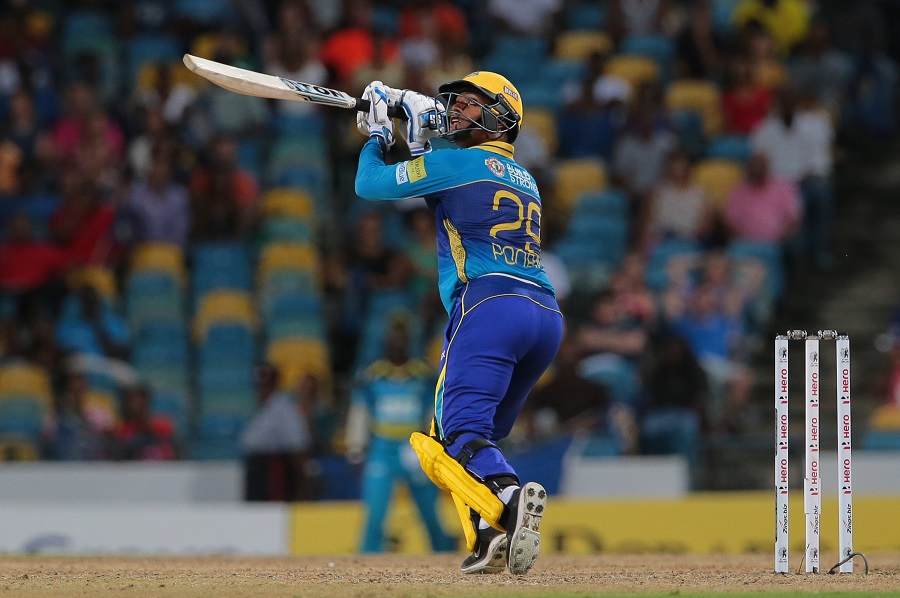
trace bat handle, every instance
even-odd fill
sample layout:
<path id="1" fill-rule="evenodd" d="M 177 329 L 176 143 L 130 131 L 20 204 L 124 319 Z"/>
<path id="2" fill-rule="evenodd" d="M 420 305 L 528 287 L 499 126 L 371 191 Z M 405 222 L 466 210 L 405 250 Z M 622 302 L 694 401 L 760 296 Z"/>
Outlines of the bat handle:
<path id="1" fill-rule="evenodd" d="M 400 106 L 389 106 L 387 113 L 389 117 L 404 120 L 408 120 L 405 112 Z M 368 112 L 371 103 L 365 99 L 356 99 L 356 110 L 363 112 Z"/>

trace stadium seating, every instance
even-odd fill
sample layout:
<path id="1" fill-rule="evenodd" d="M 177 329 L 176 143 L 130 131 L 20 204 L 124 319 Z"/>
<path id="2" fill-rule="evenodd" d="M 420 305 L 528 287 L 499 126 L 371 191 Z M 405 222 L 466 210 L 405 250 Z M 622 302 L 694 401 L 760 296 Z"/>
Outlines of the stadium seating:
<path id="1" fill-rule="evenodd" d="M 556 206 L 567 213 L 571 211 L 581 194 L 588 191 L 600 191 L 606 186 L 607 178 L 606 170 L 601 160 L 592 158 L 580 158 L 559 161 L 556 166 L 554 191 L 553 196 Z"/>
<path id="2" fill-rule="evenodd" d="M 613 48 L 613 41 L 608 35 L 600 31 L 575 30 L 562 32 L 557 39 L 555 50 L 555 58 L 569 60 L 585 60 L 591 53 L 598 52 L 605 54 L 611 52 Z"/>
<path id="3" fill-rule="evenodd" d="M 606 64 L 605 70 L 606 74 L 619 77 L 628 83 L 633 93 L 644 84 L 660 80 L 659 68 L 654 60 L 646 56 L 630 54 L 617 54 L 610 57 Z"/>
<path id="4" fill-rule="evenodd" d="M 45 417 L 52 408 L 53 398 L 49 375 L 43 368 L 31 364 L 14 362 L 0 367 L 0 433 L 11 433 L 27 438 L 35 439 L 39 436 Z"/>
<path id="5" fill-rule="evenodd" d="M 720 212 L 728 202 L 731 192 L 741 181 L 743 177 L 743 168 L 741 164 L 733 160 L 722 158 L 708 158 L 699 161 L 694 165 L 692 175 L 694 182 L 704 190 L 710 207 L 716 212 Z"/>
<path id="6" fill-rule="evenodd" d="M 703 80 L 677 80 L 670 83 L 665 90 L 665 101 L 668 108 L 673 111 L 694 111 L 701 115 L 704 133 L 707 139 L 715 137 L 721 132 L 723 120 L 719 87 L 714 82 Z"/>

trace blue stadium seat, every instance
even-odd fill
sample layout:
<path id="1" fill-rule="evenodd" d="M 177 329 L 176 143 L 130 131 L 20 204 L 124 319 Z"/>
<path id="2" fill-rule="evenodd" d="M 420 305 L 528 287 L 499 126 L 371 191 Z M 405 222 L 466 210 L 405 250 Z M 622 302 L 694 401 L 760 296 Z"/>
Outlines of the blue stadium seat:
<path id="1" fill-rule="evenodd" d="M 146 63 L 154 62 L 159 63 L 171 63 L 182 59 L 183 47 L 177 38 L 162 34 L 146 34 L 139 35 L 127 41 L 125 51 L 128 79 L 129 84 L 135 84 L 141 66 Z"/>
<path id="2" fill-rule="evenodd" d="M 615 218 L 629 218 L 629 199 L 620 189 L 608 188 L 600 191 L 589 191 L 582 194 L 577 199 L 572 216 L 573 221 L 585 217 L 603 216 Z"/>
<path id="3" fill-rule="evenodd" d="M 784 271 L 783 254 L 781 247 L 775 244 L 740 241 L 729 242 L 726 252 L 733 259 L 757 259 L 766 267 L 768 274 L 766 284 L 768 290 L 772 298 L 780 297 L 784 290 L 786 276 Z"/>
<path id="4" fill-rule="evenodd" d="M 301 315 L 299 316 L 285 316 L 268 319 L 265 323 L 265 330 L 266 342 L 283 338 L 309 338 L 325 340 L 325 326 L 320 316 L 311 316 Z"/>
<path id="5" fill-rule="evenodd" d="M 39 437 L 43 426 L 47 405 L 43 401 L 31 396 L 5 396 L 0 399 L 0 433 L 11 433 L 34 439 Z"/>
<path id="6" fill-rule="evenodd" d="M 654 60 L 660 71 L 661 78 L 665 82 L 671 80 L 674 57 L 674 43 L 670 37 L 662 35 L 629 35 L 623 40 L 620 50 L 622 54 L 645 56 Z"/>
<path id="7" fill-rule="evenodd" d="M 235 4 L 230 0 L 174 0 L 172 8 L 174 16 L 192 21 L 202 26 L 221 26 L 227 23 L 233 23 L 239 19 L 239 14 L 235 9 Z"/>
<path id="8" fill-rule="evenodd" d="M 900 451 L 900 431 L 868 431 L 863 437 L 862 450 L 896 451 Z"/>
<path id="9" fill-rule="evenodd" d="M 588 379 L 602 384 L 607 387 L 612 402 L 633 406 L 637 406 L 641 400 L 639 375 L 636 367 L 623 357 L 613 354 L 598 354 L 583 359 L 579 364 L 578 368 L 581 375 Z"/>
<path id="10" fill-rule="evenodd" d="M 256 344 L 252 332 L 245 326 L 233 323 L 220 323 L 210 325 L 202 342 L 199 347 L 199 354 L 201 367 L 206 364 L 241 364 L 245 366 L 252 366 L 257 358 Z"/>
<path id="11" fill-rule="evenodd" d="M 711 140 L 707 147 L 707 158 L 722 158 L 744 163 L 748 160 L 751 154 L 751 148 L 747 137 L 739 135 L 723 135 Z"/>
<path id="12" fill-rule="evenodd" d="M 604 30 L 606 23 L 606 9 L 604 4 L 597 2 L 588 2 L 580 1 L 569 6 L 566 10 L 566 21 L 567 29 L 572 30 Z"/>
<path id="13" fill-rule="evenodd" d="M 236 439 L 232 438 L 219 439 L 215 438 L 198 438 L 191 441 L 188 448 L 189 458 L 193 460 L 209 461 L 216 460 L 236 460 L 242 457 L 241 449 Z"/>

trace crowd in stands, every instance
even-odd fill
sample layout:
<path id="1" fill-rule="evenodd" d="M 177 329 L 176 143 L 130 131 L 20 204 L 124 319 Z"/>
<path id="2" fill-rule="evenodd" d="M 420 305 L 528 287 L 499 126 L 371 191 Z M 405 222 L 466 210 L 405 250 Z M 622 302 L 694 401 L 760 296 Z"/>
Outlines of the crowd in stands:
<path id="1" fill-rule="evenodd" d="M 563 348 L 526 410 L 520 433 L 537 440 L 567 434 L 608 435 L 613 454 L 681 452 L 698 461 L 707 434 L 728 434 L 750 424 L 754 360 L 794 267 L 833 268 L 834 150 L 838 139 L 883 141 L 895 133 L 896 47 L 888 47 L 887 24 L 899 18 L 890 3 L 813 0 L 342 0 L 139 0 L 8 0 L 0 14 L 0 284 L 0 435 L 7 458 L 88 459 L 201 459 L 289 453 L 285 472 L 343 450 L 342 427 L 355 374 L 380 356 L 387 322 L 399 313 L 410 319 L 415 354 L 437 363 L 445 315 L 436 292 L 435 222 L 420 200 L 369 205 L 352 193 L 357 154 L 363 142 L 348 111 L 240 95 L 208 84 L 180 65 L 184 52 L 357 94 L 372 80 L 434 94 L 438 85 L 480 68 L 504 73 L 521 91 L 526 109 L 515 158 L 535 175 L 544 200 L 543 259 L 568 317 Z M 298 419 L 275 450 L 267 430 L 287 413 Z M 313 498 L 312 486 L 292 481 L 290 497 Z M 401 142 L 390 159 L 407 158 Z"/>

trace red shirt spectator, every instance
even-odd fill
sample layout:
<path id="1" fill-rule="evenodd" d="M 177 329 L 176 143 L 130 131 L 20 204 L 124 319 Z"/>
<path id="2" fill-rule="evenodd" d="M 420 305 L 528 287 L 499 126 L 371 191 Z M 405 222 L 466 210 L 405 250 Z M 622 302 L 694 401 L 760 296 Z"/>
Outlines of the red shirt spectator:
<path id="1" fill-rule="evenodd" d="M 106 263 L 111 247 L 110 234 L 116 213 L 114 208 L 101 202 L 99 195 L 90 182 L 76 182 L 67 195 L 63 204 L 52 216 L 50 222 L 50 231 L 59 246 L 64 250 L 67 257 L 75 264 Z"/>
<path id="2" fill-rule="evenodd" d="M 733 59 L 730 67 L 731 83 L 724 91 L 722 95 L 722 107 L 726 130 L 731 133 L 746 135 L 752 132 L 767 115 L 771 104 L 771 94 L 768 88 L 756 83 L 751 62 L 745 56 L 738 56 Z"/>
<path id="3" fill-rule="evenodd" d="M 90 126 L 91 120 L 96 117 L 97 103 L 94 92 L 86 83 L 76 82 L 71 85 L 67 91 L 66 104 L 66 115 L 61 118 L 53 129 L 51 136 L 53 144 L 62 159 L 66 160 L 70 159 L 81 143 L 86 127 Z M 104 115 L 103 134 L 107 145 L 113 154 L 120 155 L 123 150 L 125 140 L 119 125 Z"/>
<path id="4" fill-rule="evenodd" d="M 402 9 L 399 19 L 399 25 L 400 37 L 404 39 L 432 38 L 436 32 L 441 40 L 458 49 L 464 48 L 468 41 L 469 37 L 465 15 L 461 10 L 450 2 L 445 0 L 425 0 L 415 4 L 409 4 Z"/>
<path id="5" fill-rule="evenodd" d="M 19 292 L 37 289 L 43 286 L 63 271 L 68 261 L 64 253 L 52 244 L 32 238 L 29 218 L 22 213 L 12 217 L 9 224 L 9 239 L 0 245 L 0 287 L 5 291 Z"/>
<path id="6" fill-rule="evenodd" d="M 372 9 L 368 0 L 350 0 L 345 3 L 344 16 L 344 24 L 325 39 L 320 51 L 320 60 L 333 74 L 337 81 L 347 83 L 351 82 L 356 71 L 361 67 L 371 63 L 379 52 L 383 54 L 385 62 L 396 62 L 399 58 L 399 49 L 395 41 L 383 39 L 372 32 Z"/>
<path id="7" fill-rule="evenodd" d="M 115 456 L 121 459 L 151 461 L 172 460 L 178 457 L 174 439 L 174 425 L 168 416 L 150 413 L 149 389 L 141 386 L 128 388 L 124 394 L 122 406 L 123 413 L 121 421 L 117 427 L 114 436 L 116 448 Z"/>

